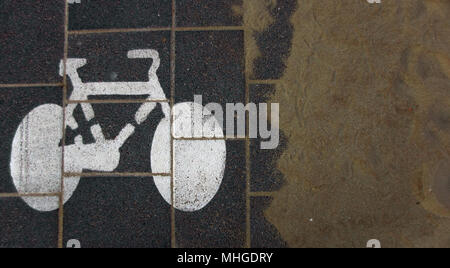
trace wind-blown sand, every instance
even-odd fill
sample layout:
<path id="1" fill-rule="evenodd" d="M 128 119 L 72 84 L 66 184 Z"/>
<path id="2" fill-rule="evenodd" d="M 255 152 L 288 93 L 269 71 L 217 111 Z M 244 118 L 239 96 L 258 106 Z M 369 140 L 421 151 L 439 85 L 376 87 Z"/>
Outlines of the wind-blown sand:
<path id="1" fill-rule="evenodd" d="M 298 7 L 291 19 L 294 29 L 292 46 L 283 77 L 277 84 L 277 91 L 271 101 L 281 103 L 281 128 L 290 143 L 278 163 L 278 167 L 285 175 L 284 187 L 276 193 L 272 206 L 265 212 L 266 217 L 278 230 L 290 247 L 364 247 L 369 239 L 379 239 L 384 247 L 450 247 L 450 206 L 449 197 L 450 110 L 450 0 L 399 0 L 370 5 L 365 0 L 326 0 L 322 1 L 298 0 Z M 262 31 L 274 21 L 266 10 L 277 0 L 247 0 L 245 4 L 245 23 L 251 30 Z M 250 64 L 259 54 L 256 44 L 250 36 L 247 40 L 247 60 Z"/>

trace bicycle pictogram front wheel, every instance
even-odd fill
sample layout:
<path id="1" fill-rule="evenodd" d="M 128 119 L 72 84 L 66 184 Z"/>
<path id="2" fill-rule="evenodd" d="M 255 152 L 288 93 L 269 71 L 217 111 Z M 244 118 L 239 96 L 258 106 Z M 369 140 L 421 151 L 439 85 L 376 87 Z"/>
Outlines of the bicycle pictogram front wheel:
<path id="1" fill-rule="evenodd" d="M 192 111 L 197 108 L 203 111 L 204 107 L 200 104 L 189 102 L 175 104 L 173 111 L 173 129 L 171 134 L 170 121 L 168 118 L 164 118 L 160 123 L 155 133 L 151 151 L 151 165 L 153 173 L 166 173 L 171 170 L 170 163 L 172 163 L 173 179 L 173 186 L 170 177 L 164 176 L 155 176 L 154 181 L 160 193 L 166 202 L 173 205 L 176 209 L 187 212 L 192 212 L 200 210 L 209 204 L 217 194 L 221 186 L 224 175 L 226 164 L 226 144 L 225 139 L 203 138 L 193 138 L 198 130 L 194 130 Z M 206 121 L 201 122 L 202 133 L 204 137 L 224 137 L 222 128 L 213 115 Z M 171 146 L 171 135 L 175 137 Z M 174 158 L 171 160 L 171 153 Z"/>

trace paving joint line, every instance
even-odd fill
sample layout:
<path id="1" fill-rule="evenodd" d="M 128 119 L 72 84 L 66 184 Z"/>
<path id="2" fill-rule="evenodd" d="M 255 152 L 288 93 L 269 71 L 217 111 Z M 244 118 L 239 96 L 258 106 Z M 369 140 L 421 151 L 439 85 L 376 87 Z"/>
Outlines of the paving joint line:
<path id="1" fill-rule="evenodd" d="M 94 177 L 153 177 L 157 176 L 164 177 L 169 177 L 172 175 L 169 173 L 158 173 L 136 172 L 117 172 L 105 173 L 97 172 L 75 173 L 67 172 L 63 174 L 65 178 L 68 179 L 76 177 L 81 177 L 85 178 Z"/>
<path id="2" fill-rule="evenodd" d="M 172 17 L 171 32 L 170 55 L 170 84 L 171 88 L 170 115 L 170 133 L 172 133 L 174 120 L 172 112 L 175 104 L 175 88 L 176 84 L 175 80 L 176 62 L 176 6 L 176 0 L 172 0 Z M 175 199 L 174 196 L 174 141 L 173 136 L 174 135 L 170 134 L 171 138 L 170 151 L 171 149 L 171 178 L 170 185 L 171 197 L 170 195 L 171 203 L 171 224 L 171 247 L 176 249 L 176 221 L 175 216 L 176 216 L 174 204 Z"/>
<path id="3" fill-rule="evenodd" d="M 25 83 L 21 84 L 0 84 L 0 88 L 24 88 L 41 87 L 62 87 L 65 85 L 62 83 Z"/>
<path id="4" fill-rule="evenodd" d="M 65 145 L 66 133 L 65 127 L 66 115 L 66 106 L 65 101 L 67 98 L 67 70 L 68 46 L 68 30 L 69 14 L 69 10 L 68 1 L 66 0 L 64 13 L 65 11 L 64 24 L 64 47 L 63 70 L 63 100 L 62 98 L 63 108 L 62 131 L 62 135 L 61 164 L 61 168 L 60 191 L 59 200 L 58 223 L 58 248 L 63 248 L 63 241 L 64 219 L 64 169 L 65 171 L 64 164 Z"/>
<path id="5" fill-rule="evenodd" d="M 121 33 L 126 33 L 149 32 L 158 32 L 168 31 L 172 32 L 173 31 L 178 32 L 201 31 L 244 31 L 244 26 L 201 26 L 199 27 L 156 27 L 134 28 L 125 28 L 121 29 L 119 28 L 113 29 L 115 28 L 109 29 L 99 29 L 77 30 L 72 30 L 67 33 L 70 35 L 83 35 L 98 34 Z"/>
<path id="6" fill-rule="evenodd" d="M 0 198 L 11 198 L 28 197 L 60 197 L 60 193 L 59 192 L 57 193 L 0 193 Z"/>
<path id="7" fill-rule="evenodd" d="M 249 192 L 249 195 L 252 197 L 272 197 L 277 193 L 275 192 Z"/>
<path id="8" fill-rule="evenodd" d="M 66 100 L 65 103 L 68 104 L 81 104 L 85 103 L 96 104 L 124 104 L 137 103 L 135 104 L 144 103 L 167 103 L 171 101 L 166 99 L 162 100 L 157 100 L 139 99 L 135 100 L 129 99 L 111 99 L 109 100 Z"/>
<path id="9" fill-rule="evenodd" d="M 245 200 L 246 206 L 246 217 L 245 221 L 246 229 L 246 248 L 251 248 L 251 217 L 250 194 L 250 185 L 251 175 L 250 152 L 250 140 L 248 135 L 250 128 L 249 120 L 250 116 L 248 110 L 246 113 L 246 132 L 247 134 L 245 140 L 245 147 L 246 169 L 246 202 Z M 248 36 L 248 30 L 244 30 L 244 64 L 245 86 L 245 101 L 247 106 L 250 102 L 249 81 L 249 70 L 247 69 L 249 65 L 248 60 L 248 55 L 246 47 L 246 43 Z"/>
<path id="10" fill-rule="evenodd" d="M 179 27 L 175 28 L 176 33 L 177 32 L 194 31 L 244 31 L 244 27 L 242 26 L 202 26 L 200 27 Z"/>
<path id="11" fill-rule="evenodd" d="M 98 34 L 119 33 L 123 33 L 144 32 L 148 32 L 167 31 L 171 31 L 171 27 L 156 27 L 154 28 L 136 28 L 110 29 L 99 29 L 79 30 L 73 30 L 69 31 L 69 35 L 81 35 Z"/>
<path id="12" fill-rule="evenodd" d="M 233 138 L 225 137 L 220 137 L 206 138 L 208 137 L 202 138 L 186 138 L 180 137 L 182 138 L 173 138 L 174 140 L 187 141 L 225 141 L 244 141 L 248 139 L 244 137 L 237 137 Z"/>
<path id="13" fill-rule="evenodd" d="M 251 79 L 247 82 L 250 82 L 248 83 L 252 85 L 259 84 L 276 84 L 280 82 L 281 80 L 270 79 L 264 80 L 253 80 Z"/>

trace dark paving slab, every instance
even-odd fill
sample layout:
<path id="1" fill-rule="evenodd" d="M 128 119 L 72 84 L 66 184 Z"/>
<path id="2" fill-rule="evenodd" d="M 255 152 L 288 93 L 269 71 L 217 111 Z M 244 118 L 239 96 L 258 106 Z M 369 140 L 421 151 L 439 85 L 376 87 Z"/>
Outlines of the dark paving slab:
<path id="1" fill-rule="evenodd" d="M 79 240 L 83 248 L 138 247 L 162 248 L 170 247 L 171 236 L 170 225 L 170 205 L 165 202 L 154 185 L 152 178 L 82 178 L 71 199 L 64 206 L 64 244 L 71 239 Z"/>
<path id="2" fill-rule="evenodd" d="M 129 59 L 127 56 L 128 51 L 136 49 L 153 49 L 158 51 L 161 61 L 157 74 L 160 83 L 167 97 L 170 98 L 170 32 L 166 31 L 160 31 L 156 32 L 122 33 L 100 34 L 80 35 L 70 36 L 69 41 L 69 58 L 86 58 L 88 63 L 77 71 L 84 83 L 89 82 L 134 82 L 138 81 L 143 82 L 148 81 L 148 72 L 152 64 L 152 59 Z M 72 88 L 70 84 L 69 91 L 69 95 Z"/>
<path id="3" fill-rule="evenodd" d="M 74 145 L 76 135 L 82 135 L 84 144 L 93 144 L 95 141 L 90 129 L 93 125 L 98 124 L 102 127 L 102 132 L 106 139 L 115 139 L 126 125 L 130 123 L 134 124 L 135 120 L 134 117 L 136 112 L 142 104 L 140 103 L 130 103 L 110 104 L 102 103 L 92 105 L 96 118 L 88 122 L 83 113 L 80 105 L 75 109 L 74 116 L 80 126 L 77 130 L 67 129 L 66 134 L 66 146 Z M 113 172 L 152 172 L 150 161 L 150 155 L 152 143 L 156 129 L 158 125 L 164 117 L 160 104 L 158 104 L 145 121 L 136 127 L 134 134 L 129 138 L 119 150 L 121 155 L 119 165 Z M 87 169 L 82 172 L 94 172 L 97 170 L 89 170 Z M 69 173 L 75 171 L 65 170 Z M 100 100 L 103 98 L 91 98 Z"/>
<path id="4" fill-rule="evenodd" d="M 273 150 L 265 150 L 261 149 L 261 138 L 251 140 L 250 146 L 251 154 L 251 191 L 256 192 L 270 192 L 279 190 L 284 182 L 284 176 L 282 173 L 277 167 L 279 159 L 287 147 L 287 139 L 280 130 L 280 142 L 278 147 Z M 275 92 L 276 88 L 274 84 L 254 84 L 250 86 L 250 102 L 254 103 L 258 105 L 261 103 L 268 103 Z M 270 123 L 268 128 L 271 128 Z"/>
<path id="5" fill-rule="evenodd" d="M 285 179 L 283 174 L 277 167 L 279 159 L 283 153 L 286 148 L 286 139 L 282 136 L 280 136 L 280 144 L 278 148 L 273 150 L 265 150 L 261 149 L 261 140 L 251 140 L 250 146 L 251 154 L 250 152 L 251 168 L 251 191 L 256 192 L 268 192 L 277 191 L 283 186 Z"/>
<path id="6" fill-rule="evenodd" d="M 245 102 L 244 50 L 243 31 L 205 31 L 203 32 L 178 32 L 176 36 L 176 50 L 177 54 L 176 61 L 176 102 L 193 101 L 196 94 L 203 95 L 203 103 L 216 102 L 221 104 L 230 103 Z"/>
<path id="7" fill-rule="evenodd" d="M 271 98 L 272 98 L 276 91 L 276 85 L 272 84 L 253 84 L 249 86 L 250 103 L 251 102 L 256 103 L 256 104 L 269 102 Z"/>
<path id="8" fill-rule="evenodd" d="M 82 0 L 80 4 L 75 3 L 69 5 L 69 30 L 99 29 L 122 28 L 135 28 L 158 27 L 167 27 L 171 26 L 172 8 L 172 0 Z"/>
<path id="9" fill-rule="evenodd" d="M 242 11 L 242 0 L 183 0 L 176 2 L 177 8 L 177 14 L 176 16 L 177 26 L 181 27 L 210 26 L 239 26 L 243 24 Z"/>
<path id="10" fill-rule="evenodd" d="M 259 33 L 255 33 L 255 37 L 257 42 L 261 56 L 254 60 L 253 65 L 253 70 L 252 79 L 280 79 L 282 76 L 286 67 L 286 61 L 291 51 L 293 35 L 293 26 L 290 20 L 297 7 L 297 0 L 281 0 L 276 3 L 270 11 L 275 21 L 264 31 Z"/>
<path id="11" fill-rule="evenodd" d="M 272 197 L 251 197 L 251 248 L 283 248 L 287 247 L 286 242 L 284 242 L 279 233 L 276 229 L 271 223 L 267 221 L 264 215 L 264 211 L 265 211 L 272 201 Z"/>
<path id="12" fill-rule="evenodd" d="M 4 88 L 0 89 L 0 112 L 2 115 L 2 119 L 0 122 L 0 126 L 2 130 L 0 146 L 0 193 L 15 193 L 16 191 L 10 172 L 11 147 L 16 132 L 24 117 L 35 108 L 44 104 L 57 104 L 61 106 L 63 97 L 62 95 L 63 89 L 60 87 L 39 87 L 37 88 Z"/>
<path id="13" fill-rule="evenodd" d="M 20 198 L 0 198 L 0 248 L 56 248 L 58 240 L 58 211 L 42 213 L 34 210 L 26 205 L 26 203 Z M 41 199 L 46 197 L 35 197 L 33 198 Z"/>
<path id="14" fill-rule="evenodd" d="M 50 5 L 47 1 L 3 0 L 0 4 L 0 83 L 50 83 L 61 82 L 62 78 L 58 74 L 59 61 L 63 58 L 64 46 L 64 1 L 53 1 Z"/>
<path id="15" fill-rule="evenodd" d="M 182 102 L 194 102 L 194 95 L 202 95 L 203 99 L 203 105 L 210 103 L 218 103 L 222 105 L 225 117 L 225 103 L 245 103 L 244 49 L 243 31 L 206 31 L 204 32 L 178 32 L 176 38 L 176 81 L 175 100 L 177 103 Z"/>
<path id="16" fill-rule="evenodd" d="M 201 247 L 231 247 L 240 248 L 245 246 L 245 242 L 246 232 L 245 228 L 246 208 L 246 194 L 245 189 L 246 183 L 245 150 L 245 142 L 241 141 L 227 141 L 227 159 L 225 173 L 221 186 L 217 194 L 209 204 L 200 211 L 187 213 L 188 212 L 177 211 L 175 216 L 176 222 L 176 232 L 177 246 L 182 248 Z"/>

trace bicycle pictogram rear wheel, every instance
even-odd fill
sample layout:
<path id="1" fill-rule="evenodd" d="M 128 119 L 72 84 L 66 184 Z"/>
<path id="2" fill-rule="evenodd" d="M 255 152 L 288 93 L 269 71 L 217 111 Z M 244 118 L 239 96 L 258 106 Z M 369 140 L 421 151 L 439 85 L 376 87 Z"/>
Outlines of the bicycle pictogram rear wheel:
<path id="1" fill-rule="evenodd" d="M 38 107 L 31 111 L 22 121 L 15 134 L 12 145 L 10 167 L 11 175 L 16 189 L 19 194 L 33 195 L 34 194 L 56 194 L 61 192 L 62 170 L 62 148 L 60 145 L 63 134 L 63 108 L 58 105 L 52 104 L 46 104 Z M 31 197 L 22 197 L 27 204 L 34 209 L 40 211 L 52 211 L 59 208 L 59 199 L 53 197 L 41 198 Z M 79 182 L 79 178 L 67 178 L 64 183 L 64 202 L 68 201 Z"/>

